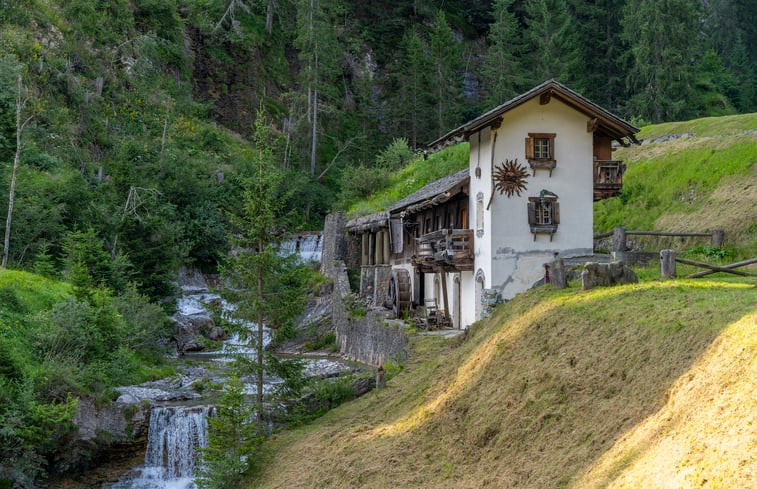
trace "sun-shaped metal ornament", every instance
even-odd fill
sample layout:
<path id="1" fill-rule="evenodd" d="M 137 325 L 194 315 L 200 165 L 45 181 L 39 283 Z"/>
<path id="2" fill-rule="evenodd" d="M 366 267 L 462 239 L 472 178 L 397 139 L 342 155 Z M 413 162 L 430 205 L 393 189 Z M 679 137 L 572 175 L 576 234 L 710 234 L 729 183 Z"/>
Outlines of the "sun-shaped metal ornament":
<path id="1" fill-rule="evenodd" d="M 503 164 L 495 166 L 493 178 L 496 187 L 501 193 L 505 193 L 509 198 L 514 194 L 521 195 L 521 191 L 526 189 L 527 178 L 529 173 L 526 167 L 518 164 L 516 159 L 512 161 L 507 159 Z"/>

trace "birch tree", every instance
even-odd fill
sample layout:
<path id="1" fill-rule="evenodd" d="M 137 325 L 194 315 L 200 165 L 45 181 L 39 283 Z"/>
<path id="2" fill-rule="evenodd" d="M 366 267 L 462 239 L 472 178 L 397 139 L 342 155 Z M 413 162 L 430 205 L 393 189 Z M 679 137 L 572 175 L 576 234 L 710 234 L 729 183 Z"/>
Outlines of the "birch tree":
<path id="1" fill-rule="evenodd" d="M 11 176 L 7 215 L 5 229 L 3 255 L 0 267 L 5 269 L 8 261 L 12 219 L 14 204 L 17 174 L 21 153 L 23 132 L 28 123 L 32 120 L 33 116 L 28 116 L 22 123 L 22 113 L 28 99 L 22 99 L 23 95 L 23 81 L 22 76 L 19 72 L 17 76 L 16 122 L 16 147 Z"/>

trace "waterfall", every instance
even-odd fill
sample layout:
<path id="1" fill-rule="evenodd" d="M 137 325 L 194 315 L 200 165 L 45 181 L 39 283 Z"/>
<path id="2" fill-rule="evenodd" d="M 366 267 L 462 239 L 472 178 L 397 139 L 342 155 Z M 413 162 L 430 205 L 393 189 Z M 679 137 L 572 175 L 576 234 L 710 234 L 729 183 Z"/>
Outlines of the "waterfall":
<path id="1" fill-rule="evenodd" d="M 203 406 L 177 406 L 175 407 L 154 407 L 151 411 L 147 447 L 144 466 L 136 469 L 126 478 L 111 486 L 112 489 L 190 489 L 195 488 L 193 481 L 194 471 L 199 458 L 199 449 L 207 446 L 207 419 L 213 407 Z"/>
<path id="2" fill-rule="evenodd" d="M 307 262 L 311 261 L 320 262 L 322 254 L 322 236 L 319 232 L 312 234 L 303 234 L 297 235 L 280 243 L 279 247 L 280 253 L 297 254 L 301 260 Z"/>

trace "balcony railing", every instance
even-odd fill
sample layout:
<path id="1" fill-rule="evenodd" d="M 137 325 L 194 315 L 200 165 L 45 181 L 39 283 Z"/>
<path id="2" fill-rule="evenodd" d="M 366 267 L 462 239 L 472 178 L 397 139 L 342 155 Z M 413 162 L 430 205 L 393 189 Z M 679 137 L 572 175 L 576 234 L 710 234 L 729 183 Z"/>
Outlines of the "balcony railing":
<path id="1" fill-rule="evenodd" d="M 473 270 L 473 230 L 465 229 L 441 229 L 422 236 L 418 239 L 417 253 L 413 257 L 412 261 L 413 265 L 426 269 L 441 268 L 451 270 Z"/>
<path id="2" fill-rule="evenodd" d="M 625 167 L 622 161 L 612 160 L 594 160 L 594 201 L 599 200 L 615 196 L 619 194 L 622 187 L 622 179 Z"/>

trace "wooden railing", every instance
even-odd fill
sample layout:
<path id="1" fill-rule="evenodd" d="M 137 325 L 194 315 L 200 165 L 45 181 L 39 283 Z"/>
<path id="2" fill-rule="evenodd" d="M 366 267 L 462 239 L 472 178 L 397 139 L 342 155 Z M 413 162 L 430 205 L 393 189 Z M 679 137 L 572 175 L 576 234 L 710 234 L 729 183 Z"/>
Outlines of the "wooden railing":
<path id="1" fill-rule="evenodd" d="M 613 231 L 596 235 L 594 236 L 594 240 L 598 240 L 613 237 L 611 247 L 612 251 L 621 252 L 627 251 L 627 236 L 633 235 L 644 236 L 679 237 L 709 237 L 713 247 L 722 247 L 724 238 L 724 230 L 720 229 L 714 229 L 708 232 L 684 232 L 662 231 L 643 231 L 627 230 L 622 226 L 616 226 Z"/>
<path id="2" fill-rule="evenodd" d="M 622 187 L 622 179 L 625 167 L 622 161 L 614 160 L 594 160 L 594 201 L 618 195 Z"/>
<path id="3" fill-rule="evenodd" d="M 459 270 L 472 269 L 473 261 L 473 230 L 467 229 L 441 229 L 422 236 L 418 239 L 417 253 L 413 258 L 413 265 L 420 266 L 448 265 L 446 267 Z"/>

